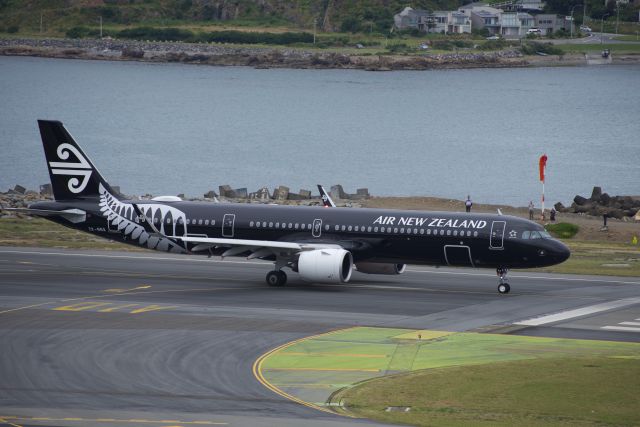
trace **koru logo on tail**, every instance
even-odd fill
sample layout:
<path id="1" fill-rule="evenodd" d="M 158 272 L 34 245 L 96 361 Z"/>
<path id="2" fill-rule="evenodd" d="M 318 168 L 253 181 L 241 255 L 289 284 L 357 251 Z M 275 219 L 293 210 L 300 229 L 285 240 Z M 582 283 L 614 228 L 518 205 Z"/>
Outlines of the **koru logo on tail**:
<path id="1" fill-rule="evenodd" d="M 77 148 L 67 143 L 63 143 L 57 147 L 56 153 L 59 159 L 64 160 L 63 162 L 49 162 L 52 174 L 57 175 L 65 175 L 75 177 L 68 180 L 68 189 L 75 194 L 82 192 L 86 188 L 93 170 L 90 164 Z M 71 152 L 77 158 L 77 162 L 68 161 Z M 82 181 L 78 180 L 81 176 Z"/>

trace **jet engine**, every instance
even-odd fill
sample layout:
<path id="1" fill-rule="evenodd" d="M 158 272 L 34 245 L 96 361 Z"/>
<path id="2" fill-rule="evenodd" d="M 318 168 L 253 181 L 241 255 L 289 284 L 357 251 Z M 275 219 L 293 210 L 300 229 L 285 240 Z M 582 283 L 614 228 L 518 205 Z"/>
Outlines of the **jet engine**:
<path id="1" fill-rule="evenodd" d="M 302 279 L 308 281 L 326 283 L 345 283 L 349 281 L 352 273 L 353 265 L 353 259 L 351 253 L 343 249 L 317 249 L 300 253 L 297 265 L 297 269 Z"/>
<path id="2" fill-rule="evenodd" d="M 357 271 L 368 274 L 395 275 L 402 274 L 406 268 L 406 264 L 384 263 L 358 262 L 356 265 Z"/>

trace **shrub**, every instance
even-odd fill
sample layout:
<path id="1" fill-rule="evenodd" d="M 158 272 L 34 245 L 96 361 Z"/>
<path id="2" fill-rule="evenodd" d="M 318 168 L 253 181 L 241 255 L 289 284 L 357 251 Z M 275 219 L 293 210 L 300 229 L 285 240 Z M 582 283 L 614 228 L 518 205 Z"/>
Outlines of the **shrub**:
<path id="1" fill-rule="evenodd" d="M 574 237 L 577 233 L 579 229 L 577 225 L 569 223 L 559 223 L 555 224 L 549 224 L 545 226 L 546 230 L 555 237 L 564 238 L 570 238 Z"/>
<path id="2" fill-rule="evenodd" d="M 12 25 L 7 28 L 7 33 L 9 33 L 13 34 L 18 32 L 19 30 L 19 26 L 16 25 Z"/>
<path id="3" fill-rule="evenodd" d="M 520 48 L 522 53 L 528 55 L 533 55 L 539 53 L 543 53 L 553 55 L 562 55 L 564 52 L 550 43 L 530 42 L 526 42 Z"/>

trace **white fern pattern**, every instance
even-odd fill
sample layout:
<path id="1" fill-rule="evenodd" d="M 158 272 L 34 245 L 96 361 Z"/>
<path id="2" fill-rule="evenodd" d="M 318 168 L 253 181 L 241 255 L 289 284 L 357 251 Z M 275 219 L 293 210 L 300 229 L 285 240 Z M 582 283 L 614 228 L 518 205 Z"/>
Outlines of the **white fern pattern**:
<path id="1" fill-rule="evenodd" d="M 121 202 L 111 194 L 100 183 L 99 187 L 100 199 L 99 205 L 103 216 L 107 219 L 111 226 L 117 227 L 117 230 L 132 240 L 138 240 L 138 244 L 147 248 L 175 253 L 186 253 L 185 249 L 169 239 L 149 234 L 141 224 L 132 206 Z M 151 221 L 155 220 L 154 224 L 158 223 L 157 229 L 163 234 L 173 236 L 187 235 L 186 222 L 186 215 L 181 211 L 172 207 L 160 204 L 139 204 L 138 206 L 144 215 Z"/>

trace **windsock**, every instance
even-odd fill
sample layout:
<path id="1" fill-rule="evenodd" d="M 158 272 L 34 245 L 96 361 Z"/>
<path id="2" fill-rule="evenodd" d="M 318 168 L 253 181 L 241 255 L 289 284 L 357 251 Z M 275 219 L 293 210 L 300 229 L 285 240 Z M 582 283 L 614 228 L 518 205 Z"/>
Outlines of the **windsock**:
<path id="1" fill-rule="evenodd" d="M 539 173 L 540 181 L 544 183 L 545 179 L 545 171 L 547 159 L 547 156 L 548 155 L 544 154 L 540 157 L 539 162 Z"/>

